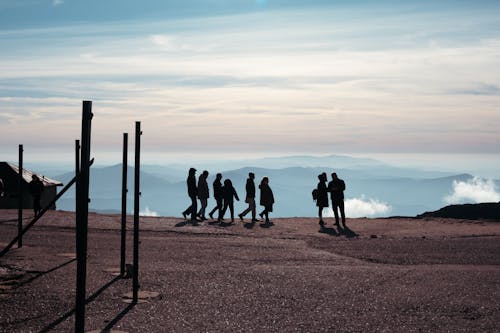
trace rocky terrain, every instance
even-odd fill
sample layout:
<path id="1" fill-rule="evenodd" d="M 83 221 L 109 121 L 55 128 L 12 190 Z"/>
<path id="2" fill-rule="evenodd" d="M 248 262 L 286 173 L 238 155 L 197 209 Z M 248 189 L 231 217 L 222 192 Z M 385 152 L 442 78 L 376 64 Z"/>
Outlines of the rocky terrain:
<path id="1" fill-rule="evenodd" d="M 434 218 L 348 219 L 348 229 L 333 228 L 331 218 L 322 231 L 314 218 L 273 219 L 273 226 L 265 227 L 238 222 L 224 227 L 204 222 L 195 227 L 178 218 L 156 217 L 141 217 L 139 278 L 142 301 L 134 306 L 129 306 L 127 295 L 132 289 L 132 280 L 117 277 L 120 249 L 120 215 L 89 214 L 86 331 L 169 332 L 500 332 L 500 224 L 486 221 Z M 67 332 L 73 330 L 76 277 L 74 212 L 51 211 L 24 236 L 24 247 L 14 248 L 0 259 L 0 332 Z M 0 210 L 0 240 L 2 248 L 17 234 L 16 210 Z M 132 263 L 132 220 L 129 216 L 127 240 L 127 262 Z"/>

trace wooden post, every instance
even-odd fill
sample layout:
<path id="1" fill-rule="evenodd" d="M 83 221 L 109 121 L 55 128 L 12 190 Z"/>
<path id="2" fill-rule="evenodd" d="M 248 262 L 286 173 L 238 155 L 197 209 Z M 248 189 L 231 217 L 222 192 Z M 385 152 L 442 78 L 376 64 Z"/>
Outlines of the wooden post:
<path id="1" fill-rule="evenodd" d="M 128 151 L 128 133 L 123 133 L 123 152 L 122 175 L 122 191 L 121 230 L 121 246 L 120 269 L 120 273 L 123 278 L 125 276 L 126 256 L 126 219 L 127 197 L 127 191 L 128 193 L 127 184 L 127 175 L 128 163 L 127 159 Z"/>
<path id="2" fill-rule="evenodd" d="M 85 329 L 85 315 L 86 293 L 86 274 L 88 219 L 89 191 L 89 176 L 90 166 L 89 168 L 91 139 L 92 101 L 83 101 L 82 114 L 81 152 L 80 167 L 81 173 L 77 180 L 76 205 L 76 244 L 77 266 L 76 296 L 75 317 L 75 332 L 79 333 L 83 333 Z"/>
<path id="3" fill-rule="evenodd" d="M 138 279 L 139 265 L 139 206 L 140 186 L 140 137 L 142 133 L 141 130 L 141 123 L 136 121 L 135 140 L 135 167 L 134 196 L 134 237 L 133 244 L 134 242 L 133 251 L 133 304 L 137 304 L 138 300 L 138 295 L 139 283 Z"/>
<path id="4" fill-rule="evenodd" d="M 19 194 L 18 201 L 18 248 L 21 248 L 23 244 L 22 242 L 23 218 L 23 146 L 21 143 L 19 146 L 19 163 L 18 168 L 19 166 L 18 189 L 18 196 Z"/>

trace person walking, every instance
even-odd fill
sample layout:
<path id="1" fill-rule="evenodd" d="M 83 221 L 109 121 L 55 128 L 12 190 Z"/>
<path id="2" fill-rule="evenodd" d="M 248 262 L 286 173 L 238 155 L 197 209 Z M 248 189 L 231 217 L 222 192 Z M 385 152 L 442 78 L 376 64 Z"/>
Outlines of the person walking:
<path id="1" fill-rule="evenodd" d="M 209 172 L 205 169 L 202 174 L 200 176 L 198 180 L 198 194 L 197 194 L 201 204 L 201 207 L 197 215 L 201 220 L 208 220 L 205 216 L 205 211 L 206 209 L 209 196 L 209 189 L 207 181 L 207 176 L 208 178 Z"/>
<path id="2" fill-rule="evenodd" d="M 248 178 L 246 182 L 246 197 L 245 201 L 248 205 L 248 208 L 238 215 L 241 221 L 242 220 L 243 222 L 243 218 L 247 213 L 252 212 L 252 219 L 251 221 L 252 223 L 260 221 L 256 218 L 256 213 L 255 192 L 256 192 L 254 180 L 256 175 L 252 172 L 250 172 Z"/>
<path id="3" fill-rule="evenodd" d="M 222 214 L 223 202 L 223 193 L 222 189 L 223 189 L 221 181 L 222 179 L 222 175 L 221 173 L 217 173 L 216 177 L 213 183 L 214 198 L 216 201 L 216 205 L 211 211 L 208 216 L 212 219 L 214 219 L 213 215 L 217 210 L 218 212 L 218 221 L 221 221 L 222 217 L 221 212 Z"/>
<path id="4" fill-rule="evenodd" d="M 342 224 L 344 228 L 346 227 L 345 220 L 344 195 L 345 187 L 346 189 L 345 183 L 342 179 L 338 178 L 337 174 L 335 172 L 331 174 L 332 179 L 328 185 L 328 190 L 331 194 L 332 208 L 335 218 L 335 225 L 339 227 L 339 210 L 341 216 Z"/>
<path id="5" fill-rule="evenodd" d="M 238 202 L 239 198 L 235 189 L 234 188 L 230 179 L 226 179 L 224 182 L 223 191 L 224 207 L 221 214 L 221 219 L 223 219 L 225 213 L 228 207 L 229 207 L 231 218 L 231 222 L 234 222 L 234 199 L 235 197 Z"/>
<path id="6" fill-rule="evenodd" d="M 275 202 L 273 193 L 270 187 L 269 186 L 269 178 L 267 177 L 263 177 L 259 186 L 260 192 L 260 205 L 264 207 L 264 210 L 259 214 L 261 218 L 265 218 L 265 224 L 269 224 L 270 223 L 269 216 L 269 212 L 273 212 L 273 205 Z"/>
<path id="7" fill-rule="evenodd" d="M 197 208 L 197 193 L 196 178 L 195 173 L 196 175 L 196 169 L 194 168 L 190 168 L 189 171 L 187 181 L 188 196 L 189 196 L 191 200 L 191 204 L 186 210 L 182 212 L 184 219 L 187 219 L 187 215 L 191 214 L 191 221 L 196 224 L 197 218 L 196 220 Z"/>
<path id="8" fill-rule="evenodd" d="M 41 211 L 41 202 L 40 204 L 42 192 L 44 191 L 44 186 L 42 182 L 37 175 L 33 174 L 32 179 L 29 184 L 29 191 L 33 198 L 33 208 L 35 216 L 37 216 Z"/>
<path id="9" fill-rule="evenodd" d="M 329 206 L 328 197 L 328 191 L 326 181 L 327 183 L 327 177 L 326 173 L 321 173 L 323 174 L 318 175 L 319 182 L 317 186 L 317 195 L 316 204 L 318 208 L 319 224 L 321 227 L 325 225 L 325 223 L 323 220 L 323 209 Z"/>

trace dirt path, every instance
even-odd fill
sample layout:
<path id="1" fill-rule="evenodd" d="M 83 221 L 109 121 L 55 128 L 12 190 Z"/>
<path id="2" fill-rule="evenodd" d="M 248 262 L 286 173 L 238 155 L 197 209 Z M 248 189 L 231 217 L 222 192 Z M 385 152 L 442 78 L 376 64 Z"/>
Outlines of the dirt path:
<path id="1" fill-rule="evenodd" d="M 86 330 L 102 330 L 106 327 L 129 332 L 355 332 L 499 332 L 500 315 L 500 224 L 474 221 L 393 219 L 358 219 L 348 221 L 352 234 L 339 234 L 337 230 L 320 234 L 314 219 L 275 219 L 273 227 L 263 228 L 257 225 L 250 229 L 240 223 L 226 227 L 203 224 L 197 227 L 182 224 L 182 220 L 171 218 L 141 218 L 140 277 L 141 291 L 159 292 L 160 296 L 131 308 L 123 300 L 123 295 L 131 290 L 131 279 L 118 279 L 109 271 L 117 268 L 119 263 L 119 216 L 90 214 L 87 292 L 91 299 L 87 307 Z M 0 332 L 72 331 L 74 318 L 70 311 L 74 307 L 75 277 L 73 214 L 66 212 L 52 212 L 26 235 L 23 249 L 14 249 L 0 259 Z M 15 217 L 15 211 L 0 211 L 0 243 L 6 243 L 16 234 L 16 222 L 1 222 Z M 128 262 L 131 262 L 132 234 L 128 233 Z"/>

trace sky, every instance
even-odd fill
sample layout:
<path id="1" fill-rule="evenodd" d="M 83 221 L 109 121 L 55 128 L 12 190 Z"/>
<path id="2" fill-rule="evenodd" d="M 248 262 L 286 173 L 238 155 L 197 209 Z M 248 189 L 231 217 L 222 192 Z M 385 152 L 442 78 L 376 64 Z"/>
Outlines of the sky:
<path id="1" fill-rule="evenodd" d="M 432 1 L 312 0 L 191 0 L 177 1 L 155 0 L 144 1 L 110 0 L 0 0 L 0 151 L 15 161 L 18 144 L 23 144 L 27 153 L 66 154 L 72 158 L 74 140 L 80 137 L 82 100 L 93 100 L 92 151 L 120 152 L 122 145 L 122 132 L 128 132 L 132 139 L 136 121 L 141 121 L 143 152 L 215 156 L 223 153 L 269 155 L 286 153 L 343 154 L 478 154 L 495 156 L 500 149 L 500 1 Z"/>

